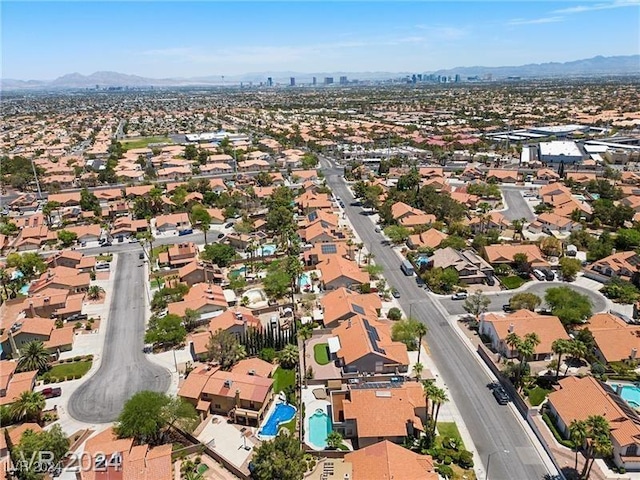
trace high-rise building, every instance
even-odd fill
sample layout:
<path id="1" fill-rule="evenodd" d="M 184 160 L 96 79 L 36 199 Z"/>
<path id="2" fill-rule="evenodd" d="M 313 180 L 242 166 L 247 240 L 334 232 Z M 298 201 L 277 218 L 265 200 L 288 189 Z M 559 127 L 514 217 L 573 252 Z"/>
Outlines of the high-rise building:
<path id="1" fill-rule="evenodd" d="M 461 79 L 461 78 L 460 74 L 456 74 L 455 77 L 455 83 L 460 83 Z"/>
<path id="2" fill-rule="evenodd" d="M 268 77 L 267 80 L 267 85 L 268 87 L 272 87 L 273 85 L 273 81 L 272 77 Z"/>
<path id="3" fill-rule="evenodd" d="M 334 77 L 325 77 L 324 80 L 324 84 L 326 85 L 333 84 L 334 79 L 332 78 Z"/>
<path id="4" fill-rule="evenodd" d="M 342 85 L 347 85 L 348 82 L 347 77 L 348 76 L 341 76 L 339 79 L 339 84 Z"/>
<path id="5" fill-rule="evenodd" d="M 314 77 L 312 77 L 312 85 L 315 86 L 317 85 L 317 79 L 314 75 Z"/>
<path id="6" fill-rule="evenodd" d="M 290 77 L 290 86 L 295 86 L 295 77 Z"/>
<path id="7" fill-rule="evenodd" d="M 418 74 L 417 77 L 419 82 L 420 80 L 420 83 L 423 79 L 423 78 L 422 74 Z"/>
<path id="8" fill-rule="evenodd" d="M 417 81 L 417 77 L 416 74 L 413 74 L 412 77 L 412 82 L 414 85 Z"/>

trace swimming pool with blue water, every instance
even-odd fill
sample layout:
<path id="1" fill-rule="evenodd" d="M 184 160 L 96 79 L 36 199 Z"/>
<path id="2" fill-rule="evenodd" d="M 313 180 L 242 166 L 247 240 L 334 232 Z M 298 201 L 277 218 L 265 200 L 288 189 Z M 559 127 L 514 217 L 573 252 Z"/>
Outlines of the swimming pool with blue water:
<path id="1" fill-rule="evenodd" d="M 273 410 L 267 420 L 258 433 L 263 436 L 276 436 L 278 432 L 280 425 L 291 421 L 294 417 L 296 412 L 296 408 L 286 403 L 278 403 Z"/>

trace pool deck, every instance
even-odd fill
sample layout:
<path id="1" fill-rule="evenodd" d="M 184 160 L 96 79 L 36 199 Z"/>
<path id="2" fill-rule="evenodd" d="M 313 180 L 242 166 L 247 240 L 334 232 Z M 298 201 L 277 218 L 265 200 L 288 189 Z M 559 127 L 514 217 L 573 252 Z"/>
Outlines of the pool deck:
<path id="1" fill-rule="evenodd" d="M 317 451 L 323 451 L 325 448 L 320 448 L 312 443 L 309 438 L 309 417 L 314 414 L 316 410 L 323 410 L 328 416 L 330 403 L 328 400 L 317 400 L 313 394 L 313 390 L 320 387 L 316 386 L 311 387 L 302 389 L 302 401 L 305 405 L 304 432 L 304 440 L 305 444 Z"/>

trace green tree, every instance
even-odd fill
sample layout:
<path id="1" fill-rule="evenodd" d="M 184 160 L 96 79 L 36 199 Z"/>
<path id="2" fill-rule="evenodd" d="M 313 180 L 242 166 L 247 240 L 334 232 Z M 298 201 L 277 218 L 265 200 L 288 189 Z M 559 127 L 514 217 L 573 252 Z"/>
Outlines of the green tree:
<path id="1" fill-rule="evenodd" d="M 610 455 L 612 451 L 612 446 L 610 438 L 610 425 L 607 419 L 599 415 L 590 415 L 585 422 L 587 429 L 588 446 L 586 452 L 586 460 L 582 472 L 582 477 L 588 479 L 594 462 L 597 457 L 604 457 Z"/>
<path id="2" fill-rule="evenodd" d="M 103 293 L 105 293 L 105 289 L 97 285 L 93 285 L 88 288 L 87 293 L 87 297 L 92 300 L 96 300 L 100 298 Z"/>
<path id="3" fill-rule="evenodd" d="M 184 158 L 188 160 L 195 160 L 198 156 L 198 150 L 196 146 L 192 144 L 190 144 L 185 147 L 184 156 Z"/>
<path id="4" fill-rule="evenodd" d="M 619 229 L 616 234 L 615 241 L 615 245 L 617 249 L 625 251 L 629 250 L 634 249 L 640 246 L 640 231 L 634 228 L 635 229 Z"/>
<path id="5" fill-rule="evenodd" d="M 59 202 L 55 201 L 48 201 L 43 207 L 42 212 L 46 219 L 49 226 L 52 226 L 52 222 L 53 223 L 51 214 L 59 209 L 61 205 Z"/>
<path id="6" fill-rule="evenodd" d="M 562 242 L 557 238 L 552 236 L 548 236 L 543 238 L 540 242 L 540 249 L 544 254 L 548 256 L 559 257 L 562 253 Z"/>
<path id="7" fill-rule="evenodd" d="M 514 268 L 519 272 L 529 273 L 531 266 L 526 253 L 516 253 L 513 257 Z"/>
<path id="8" fill-rule="evenodd" d="M 328 435 L 326 439 L 327 446 L 331 449 L 337 449 L 341 446 L 343 442 L 343 438 L 341 434 L 339 432 L 335 431 L 331 431 Z"/>
<path id="9" fill-rule="evenodd" d="M 57 238 L 61 243 L 62 247 L 68 247 L 75 243 L 78 237 L 77 233 L 67 230 L 61 230 L 57 232 Z"/>
<path id="10" fill-rule="evenodd" d="M 23 433 L 18 444 L 11 451 L 14 463 L 17 467 L 16 475 L 19 480 L 35 480 L 44 478 L 43 474 L 36 471 L 36 462 L 29 462 L 29 459 L 36 458 L 40 452 L 51 452 L 53 456 L 51 460 L 54 465 L 63 460 L 69 449 L 70 442 L 62 430 L 59 424 L 55 424 L 49 429 L 44 431 L 38 432 L 28 429 Z M 26 458 L 27 462 L 21 462 L 19 461 Z"/>
<path id="11" fill-rule="evenodd" d="M 206 245 L 200 255 L 201 259 L 206 261 L 211 262 L 221 267 L 225 267 L 229 265 L 231 261 L 235 258 L 236 252 L 232 246 L 226 244 L 216 243 Z"/>
<path id="12" fill-rule="evenodd" d="M 575 457 L 574 471 L 578 469 L 578 453 L 580 449 L 584 444 L 587 438 L 588 434 L 586 421 L 582 420 L 573 420 L 569 426 L 569 432 L 570 438 L 574 445 Z"/>
<path id="13" fill-rule="evenodd" d="M 228 371 L 239 361 L 246 357 L 246 352 L 244 346 L 240 344 L 236 336 L 225 330 L 219 329 L 216 333 L 212 334 L 207 345 L 208 356 L 213 360 L 219 364 L 221 369 Z"/>
<path id="14" fill-rule="evenodd" d="M 86 188 L 83 188 L 80 193 L 80 200 L 79 204 L 82 211 L 93 211 L 97 217 L 101 214 L 101 209 L 99 201 L 95 195 Z"/>
<path id="15" fill-rule="evenodd" d="M 286 271 L 282 270 L 276 270 L 274 271 L 269 271 L 263 280 L 263 286 L 266 294 L 271 298 L 276 298 L 276 299 L 284 297 L 290 285 L 290 278 Z"/>
<path id="16" fill-rule="evenodd" d="M 138 444 L 148 443 L 152 445 L 158 445 L 164 442 L 167 427 L 171 425 L 189 425 L 198 417 L 194 408 L 183 400 L 173 398 L 161 393 L 150 391 L 142 391 L 133 395 L 125 404 L 115 426 L 115 431 L 119 438 L 134 438 Z"/>
<path id="17" fill-rule="evenodd" d="M 421 326 L 420 328 L 421 322 L 413 317 L 400 320 L 394 323 L 392 327 L 392 340 L 404 343 L 409 351 L 414 351 L 418 349 L 418 339 L 420 338 Z"/>
<path id="18" fill-rule="evenodd" d="M 278 359 L 281 366 L 286 369 L 293 369 L 298 365 L 299 361 L 299 357 L 298 346 L 291 344 L 287 344 L 283 349 L 278 355 Z"/>
<path id="19" fill-rule="evenodd" d="M 426 282 L 432 292 L 443 294 L 452 292 L 454 286 L 458 284 L 459 280 L 459 274 L 455 269 L 450 267 L 445 269 L 440 267 L 436 267 L 429 270 L 425 273 L 423 275 Z"/>
<path id="20" fill-rule="evenodd" d="M 402 313 L 400 309 L 396 307 L 392 307 L 388 312 L 387 314 L 387 318 L 388 318 L 395 321 L 400 320 L 402 317 Z"/>
<path id="21" fill-rule="evenodd" d="M 564 280 L 569 281 L 573 280 L 582 267 L 581 261 L 577 259 L 569 257 L 562 257 L 559 262 L 560 270 Z"/>
<path id="22" fill-rule="evenodd" d="M 46 349 L 42 341 L 33 340 L 20 347 L 20 355 L 17 367 L 20 372 L 30 371 L 44 372 L 49 368 L 50 358 L 50 354 Z"/>
<path id="23" fill-rule="evenodd" d="M 254 178 L 255 181 L 258 186 L 263 187 L 270 186 L 273 182 L 273 178 L 269 173 L 265 171 L 260 171 Z"/>
<path id="24" fill-rule="evenodd" d="M 6 259 L 6 263 L 8 267 L 15 268 L 21 272 L 26 280 L 32 279 L 33 277 L 42 273 L 47 270 L 47 265 L 40 255 L 34 252 L 28 252 L 21 254 L 15 252 L 8 255 Z"/>
<path id="25" fill-rule="evenodd" d="M 515 310 L 525 309 L 527 310 L 534 311 L 541 304 L 542 300 L 536 295 L 531 293 L 523 292 L 514 295 L 509 302 L 510 307 Z"/>
<path id="26" fill-rule="evenodd" d="M 565 354 L 570 353 L 571 349 L 571 341 L 564 339 L 557 339 L 552 342 L 552 351 L 558 355 L 555 377 L 555 381 L 557 382 L 562 361 L 562 356 Z"/>
<path id="27" fill-rule="evenodd" d="M 35 422 L 40 423 L 42 411 L 44 410 L 46 403 L 45 397 L 41 393 L 28 390 L 29 391 L 23 391 L 15 401 L 11 405 L 11 413 L 13 418 L 18 421 Z"/>
<path id="28" fill-rule="evenodd" d="M 191 214 L 191 221 L 193 225 L 198 225 L 203 232 L 204 236 L 204 243 L 206 249 L 207 243 L 207 234 L 209 230 L 211 223 L 211 217 L 208 211 L 201 205 L 196 204 L 192 207 Z"/>
<path id="29" fill-rule="evenodd" d="M 466 240 L 463 238 L 456 235 L 451 235 L 446 238 L 439 244 L 439 248 L 445 248 L 450 247 L 456 250 L 464 250 L 467 246 Z"/>
<path id="30" fill-rule="evenodd" d="M 257 480 L 302 480 L 308 466 L 304 460 L 304 454 L 298 439 L 292 435 L 288 435 L 280 434 L 272 440 L 264 442 L 254 450 L 254 454 L 252 461 L 254 469 L 251 476 Z"/>
<path id="31" fill-rule="evenodd" d="M 579 324 L 585 322 L 592 314 L 592 303 L 588 296 L 580 294 L 568 287 L 563 286 L 548 289 L 545 294 L 545 302 L 551 307 L 551 313 L 559 318 L 564 325 L 573 324 Z"/>
<path id="32" fill-rule="evenodd" d="M 481 314 L 486 312 L 491 301 L 490 299 L 479 290 L 469 296 L 468 296 L 463 305 L 464 310 L 468 313 L 472 314 L 477 319 Z"/>
<path id="33" fill-rule="evenodd" d="M 145 335 L 145 343 L 162 345 L 164 347 L 171 347 L 181 344 L 185 341 L 187 333 L 181 317 L 175 314 L 169 314 L 161 318 L 153 316 L 149 321 L 149 327 Z"/>
<path id="34" fill-rule="evenodd" d="M 409 238 L 410 232 L 406 227 L 394 225 L 390 225 L 384 229 L 384 234 L 395 244 L 399 244 L 405 242 Z"/>
<path id="35" fill-rule="evenodd" d="M 190 331 L 194 330 L 197 326 L 197 322 L 200 318 L 200 314 L 195 310 L 187 308 L 183 316 L 183 324 L 186 330 Z"/>

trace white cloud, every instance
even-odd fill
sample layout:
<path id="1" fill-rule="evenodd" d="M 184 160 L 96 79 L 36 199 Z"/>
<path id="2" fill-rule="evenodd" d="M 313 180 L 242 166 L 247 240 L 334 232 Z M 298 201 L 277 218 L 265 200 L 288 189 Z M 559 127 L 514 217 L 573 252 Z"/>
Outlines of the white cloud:
<path id="1" fill-rule="evenodd" d="M 617 1 L 606 3 L 597 3 L 585 5 L 580 5 L 556 10 L 551 13 L 557 14 L 571 14 L 602 10 L 630 7 L 636 7 L 640 6 L 640 0 L 615 0 Z"/>
<path id="2" fill-rule="evenodd" d="M 509 21 L 508 24 L 513 26 L 518 25 L 530 25 L 541 24 L 554 23 L 563 21 L 564 17 L 560 16 L 555 16 L 551 17 L 545 17 L 533 19 L 514 19 Z"/>

